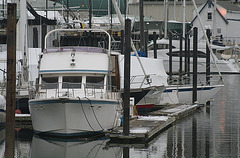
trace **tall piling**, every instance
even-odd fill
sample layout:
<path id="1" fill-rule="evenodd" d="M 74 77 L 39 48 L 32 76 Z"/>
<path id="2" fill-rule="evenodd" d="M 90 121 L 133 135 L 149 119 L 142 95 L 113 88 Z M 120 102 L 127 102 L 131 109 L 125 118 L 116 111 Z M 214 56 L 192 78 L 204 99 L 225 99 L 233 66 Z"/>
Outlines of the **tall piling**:
<path id="1" fill-rule="evenodd" d="M 188 71 L 188 76 L 190 79 L 190 39 L 188 35 L 188 39 L 187 46 L 188 44 L 187 49 L 187 65 L 188 69 L 187 67 Z"/>
<path id="2" fill-rule="evenodd" d="M 147 58 L 148 56 L 148 49 L 147 51 L 148 44 L 148 40 L 147 39 L 148 33 L 146 29 L 144 32 L 145 41 L 144 39 L 144 48 L 146 56 Z"/>
<path id="3" fill-rule="evenodd" d="M 180 83 L 182 81 L 182 77 L 183 67 L 183 54 L 182 56 L 183 52 L 182 54 L 183 48 L 182 50 L 183 46 L 182 48 L 183 38 L 181 33 L 180 35 L 180 45 L 179 60 L 179 75 Z"/>
<path id="4" fill-rule="evenodd" d="M 143 51 L 144 49 L 144 22 L 143 7 L 143 0 L 139 0 L 139 14 L 140 18 L 139 16 L 140 20 L 140 51 Z"/>
<path id="5" fill-rule="evenodd" d="M 131 21 L 130 19 L 126 19 L 125 22 L 125 43 L 124 60 L 124 88 L 123 101 L 124 105 L 123 120 L 123 134 L 125 135 L 129 135 L 129 120 L 130 98 L 130 62 L 131 44 Z"/>
<path id="6" fill-rule="evenodd" d="M 34 27 L 33 30 L 33 48 L 38 48 L 38 31 L 36 27 Z"/>
<path id="7" fill-rule="evenodd" d="M 157 37 L 156 32 L 153 32 L 153 37 L 154 51 L 154 58 L 157 59 Z"/>
<path id="8" fill-rule="evenodd" d="M 197 102 L 197 58 L 198 54 L 197 49 L 198 31 L 198 28 L 196 27 L 194 27 L 193 32 L 194 30 L 193 35 L 193 91 L 192 102 L 193 104 L 196 100 Z"/>
<path id="9" fill-rule="evenodd" d="M 45 45 L 45 37 L 47 33 L 47 24 L 43 23 L 42 26 L 42 35 L 41 33 L 42 42 L 41 47 L 42 45 L 42 52 L 45 47 L 44 43 Z"/>
<path id="10" fill-rule="evenodd" d="M 125 35 L 124 34 L 124 30 L 121 30 L 121 42 L 120 46 L 121 54 L 124 54 L 124 39 Z"/>
<path id="11" fill-rule="evenodd" d="M 188 73 L 187 60 L 188 55 L 187 54 L 188 48 L 187 50 L 188 42 L 188 34 L 185 34 L 185 37 L 184 42 L 185 40 L 184 49 L 184 71 L 186 75 Z"/>
<path id="12" fill-rule="evenodd" d="M 169 32 L 169 79 L 170 83 L 169 81 L 170 85 L 172 81 L 172 34 L 173 33 Z"/>
<path id="13" fill-rule="evenodd" d="M 8 3 L 7 8 L 7 81 L 6 108 L 6 134 L 5 153 L 5 157 L 9 158 L 13 158 L 14 156 L 14 150 L 15 132 L 14 127 L 15 129 L 15 118 L 16 98 L 16 10 L 17 6 L 16 3 Z"/>
<path id="14" fill-rule="evenodd" d="M 210 51 L 208 46 L 206 43 L 206 84 L 209 85 L 210 85 Z M 207 33 L 206 31 L 207 35 L 207 37 L 210 43 L 210 29 L 207 29 Z"/>

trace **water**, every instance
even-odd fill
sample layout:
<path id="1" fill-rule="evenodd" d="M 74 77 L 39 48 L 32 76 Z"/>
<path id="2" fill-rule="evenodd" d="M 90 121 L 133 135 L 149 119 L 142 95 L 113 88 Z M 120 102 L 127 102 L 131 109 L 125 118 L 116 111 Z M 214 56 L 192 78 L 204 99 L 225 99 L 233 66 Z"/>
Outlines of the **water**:
<path id="1" fill-rule="evenodd" d="M 57 139 L 41 138 L 30 130 L 24 129 L 16 129 L 15 142 L 15 157 L 22 158 L 36 158 L 41 157 L 48 158 L 72 158 L 76 157 L 101 158 L 116 158 L 120 157 L 141 158 L 157 158 L 161 157 L 165 158 L 178 157 L 188 158 L 193 157 L 206 157 L 221 158 L 231 157 L 235 158 L 240 157 L 240 87 L 240 75 L 224 75 L 225 87 L 219 92 L 214 101 L 209 106 L 205 106 L 193 114 L 176 122 L 175 124 L 162 133 L 148 144 L 138 145 L 140 144 L 135 144 L 123 147 L 115 144 L 109 144 L 107 139 L 102 138 L 94 141 L 87 141 L 80 139 L 75 139 L 61 140 Z M 5 145 L 5 129 L 0 129 L 0 158 L 4 157 Z"/>

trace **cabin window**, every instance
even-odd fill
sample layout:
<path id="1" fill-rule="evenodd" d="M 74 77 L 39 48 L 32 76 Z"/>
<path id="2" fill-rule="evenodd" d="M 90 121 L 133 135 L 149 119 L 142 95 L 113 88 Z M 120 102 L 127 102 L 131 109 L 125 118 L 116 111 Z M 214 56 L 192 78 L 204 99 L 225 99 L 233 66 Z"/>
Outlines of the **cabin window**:
<path id="1" fill-rule="evenodd" d="M 88 88 L 103 89 L 104 87 L 104 76 L 99 77 L 97 76 L 95 77 L 91 76 L 87 76 L 86 79 L 86 87 Z"/>
<path id="2" fill-rule="evenodd" d="M 68 88 L 81 89 L 82 77 L 83 76 L 63 76 L 63 79 L 62 88 Z"/>
<path id="3" fill-rule="evenodd" d="M 207 17 L 208 20 L 212 20 L 212 12 L 208 12 Z"/>
<path id="4" fill-rule="evenodd" d="M 58 86 L 58 77 L 42 77 L 42 89 L 56 89 Z"/>

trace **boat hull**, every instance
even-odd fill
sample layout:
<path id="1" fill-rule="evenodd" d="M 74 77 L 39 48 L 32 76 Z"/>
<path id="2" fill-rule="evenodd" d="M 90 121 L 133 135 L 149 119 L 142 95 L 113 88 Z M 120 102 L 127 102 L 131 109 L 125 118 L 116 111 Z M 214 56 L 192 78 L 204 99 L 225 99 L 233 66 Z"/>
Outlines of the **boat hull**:
<path id="1" fill-rule="evenodd" d="M 160 100 L 162 94 L 165 89 L 165 86 L 160 86 L 156 87 L 152 87 L 144 89 L 143 89 L 140 91 L 135 91 L 135 93 L 132 89 L 130 96 L 131 94 L 131 97 L 134 97 L 135 101 L 135 106 L 136 104 L 138 114 L 140 115 L 144 115 L 149 113 L 157 102 Z"/>
<path id="2" fill-rule="evenodd" d="M 115 127 L 119 116 L 119 109 L 120 103 L 116 100 L 93 99 L 89 100 L 85 98 L 78 99 L 76 98 L 55 98 L 53 99 L 35 99 L 29 101 L 29 107 L 32 119 L 33 128 L 36 133 L 41 133 L 50 135 L 63 136 L 74 136 L 93 133 L 111 129 Z"/>
<path id="3" fill-rule="evenodd" d="M 170 86 L 166 88 L 166 89 L 163 93 L 161 99 L 158 104 L 158 105 L 169 104 L 191 104 L 192 102 L 192 93 L 193 91 L 192 86 Z M 206 102 L 211 101 L 218 92 L 222 89 L 224 85 L 218 85 L 208 86 L 204 85 L 206 86 L 198 86 L 197 89 L 197 102 L 200 104 L 206 104 Z M 166 99 L 167 98 L 168 98 L 171 97 L 171 99 Z M 168 102 L 166 102 L 166 100 L 170 101 Z M 174 96 L 176 97 L 173 97 Z"/>

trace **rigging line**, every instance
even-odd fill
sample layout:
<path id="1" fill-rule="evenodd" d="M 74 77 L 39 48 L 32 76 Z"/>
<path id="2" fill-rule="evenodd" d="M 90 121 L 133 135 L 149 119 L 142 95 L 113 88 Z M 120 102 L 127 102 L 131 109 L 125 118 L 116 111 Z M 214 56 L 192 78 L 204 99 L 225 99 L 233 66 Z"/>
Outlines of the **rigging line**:
<path id="1" fill-rule="evenodd" d="M 82 110 L 84 114 L 86 120 L 90 128 L 94 131 L 95 131 L 91 125 L 88 119 L 87 118 L 86 114 L 83 107 L 80 97 L 78 97 L 79 101 L 81 105 Z"/>
<path id="2" fill-rule="evenodd" d="M 97 117 L 93 108 L 93 106 L 90 99 L 88 97 L 84 97 L 90 102 L 90 106 L 93 112 L 95 118 L 98 124 L 102 129 L 103 131 L 104 129 L 101 125 L 98 119 L 97 118 Z"/>
<path id="3" fill-rule="evenodd" d="M 213 59 L 212 59 L 214 63 L 215 64 L 218 71 L 219 77 L 220 75 L 220 79 L 222 82 L 223 78 L 222 75 L 216 62 L 216 60 L 214 56 L 214 54 L 212 48 L 208 39 L 205 31 L 203 25 L 199 12 L 196 5 L 195 0 L 192 0 L 194 7 L 196 13 L 200 24 L 201 28 L 203 32 L 204 37 L 206 41 L 206 43 L 210 51 L 211 55 Z"/>

